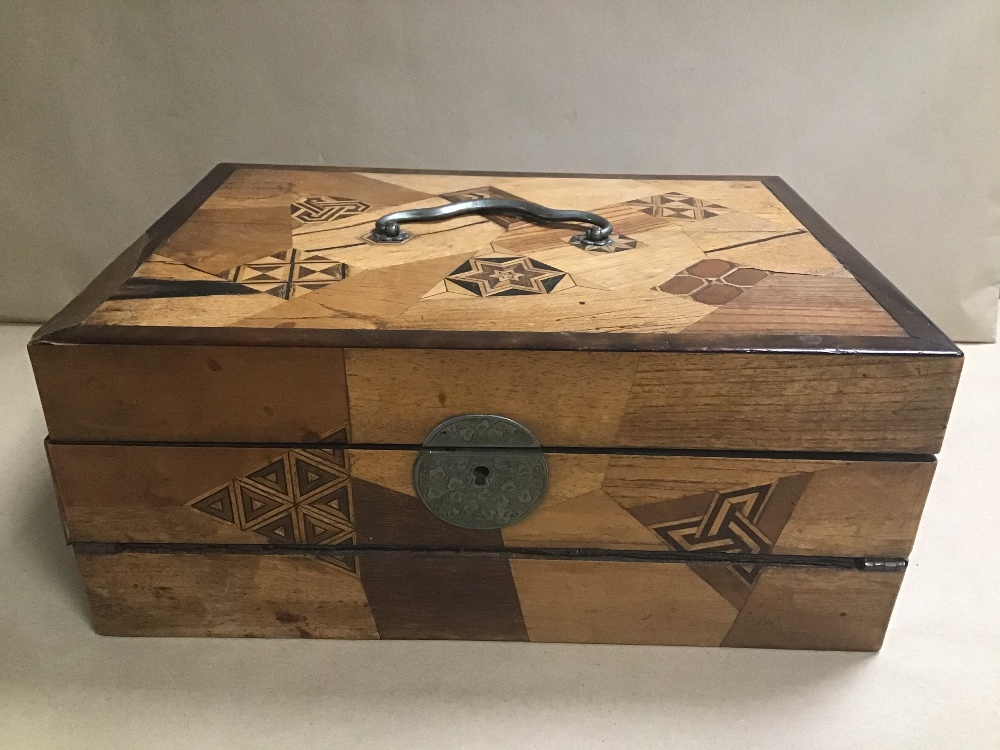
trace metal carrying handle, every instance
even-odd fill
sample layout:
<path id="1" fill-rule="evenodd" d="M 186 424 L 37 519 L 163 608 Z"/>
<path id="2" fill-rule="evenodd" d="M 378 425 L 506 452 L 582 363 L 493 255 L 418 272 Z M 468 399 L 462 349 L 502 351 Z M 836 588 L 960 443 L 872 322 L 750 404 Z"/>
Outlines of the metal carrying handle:
<path id="1" fill-rule="evenodd" d="M 582 243 L 597 246 L 610 244 L 613 227 L 607 219 L 597 214 L 583 211 L 553 209 L 529 201 L 505 199 L 477 199 L 428 208 L 400 211 L 383 216 L 376 221 L 371 237 L 373 241 L 381 243 L 399 243 L 411 236 L 400 227 L 400 223 L 436 221 L 476 213 L 499 213 L 548 222 L 562 222 L 571 221 L 587 223 L 594 225 L 578 238 Z"/>

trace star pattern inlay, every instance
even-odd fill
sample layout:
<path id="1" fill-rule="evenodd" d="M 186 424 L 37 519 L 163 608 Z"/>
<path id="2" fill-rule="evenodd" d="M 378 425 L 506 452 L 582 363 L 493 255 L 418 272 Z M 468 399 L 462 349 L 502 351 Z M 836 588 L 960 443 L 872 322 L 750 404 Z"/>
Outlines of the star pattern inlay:
<path id="1" fill-rule="evenodd" d="M 489 256 L 469 259 L 445 279 L 448 288 L 454 291 L 483 297 L 492 296 L 507 296 L 531 294 L 549 294 L 560 288 L 566 288 L 574 285 L 569 275 L 559 269 L 533 259 L 521 256 Z"/>

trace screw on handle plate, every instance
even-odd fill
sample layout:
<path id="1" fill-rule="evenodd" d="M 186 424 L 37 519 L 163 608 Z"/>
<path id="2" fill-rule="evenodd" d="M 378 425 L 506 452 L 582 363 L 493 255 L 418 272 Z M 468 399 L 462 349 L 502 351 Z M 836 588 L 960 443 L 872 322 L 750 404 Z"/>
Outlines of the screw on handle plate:
<path id="1" fill-rule="evenodd" d="M 376 221 L 370 240 L 379 243 L 401 243 L 411 236 L 401 228 L 400 223 L 438 221 L 475 213 L 496 213 L 513 215 L 545 222 L 580 222 L 594 225 L 585 233 L 573 238 L 586 245 L 601 246 L 611 244 L 612 224 L 607 219 L 597 214 L 585 211 L 552 209 L 530 201 L 505 199 L 477 199 L 428 208 L 400 211 L 383 216 Z"/>
<path id="2" fill-rule="evenodd" d="M 413 482 L 417 495 L 434 515 L 452 525 L 470 529 L 497 529 L 517 523 L 535 510 L 544 497 L 548 479 L 547 463 L 538 442 L 528 430 L 513 420 L 495 415 L 463 415 L 445 420 L 430 432 L 414 464 Z"/>

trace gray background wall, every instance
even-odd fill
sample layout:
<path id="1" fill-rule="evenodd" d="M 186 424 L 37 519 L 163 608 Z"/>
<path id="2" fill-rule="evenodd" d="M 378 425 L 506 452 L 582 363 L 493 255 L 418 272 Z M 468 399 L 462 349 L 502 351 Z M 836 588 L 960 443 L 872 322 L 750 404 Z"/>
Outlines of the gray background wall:
<path id="1" fill-rule="evenodd" d="M 993 0 L 884 2 L 698 2 L 667 0 L 479 2 L 416 0 L 407 2 L 231 1 L 18 0 L 0 11 L 0 241 L 5 270 L 0 319 L 41 321 L 53 313 L 219 160 L 401 167 L 652 173 L 760 173 L 781 175 L 956 339 L 987 340 L 994 336 L 1000 266 L 1000 160 L 998 74 L 1000 70 L 1000 5 Z"/>

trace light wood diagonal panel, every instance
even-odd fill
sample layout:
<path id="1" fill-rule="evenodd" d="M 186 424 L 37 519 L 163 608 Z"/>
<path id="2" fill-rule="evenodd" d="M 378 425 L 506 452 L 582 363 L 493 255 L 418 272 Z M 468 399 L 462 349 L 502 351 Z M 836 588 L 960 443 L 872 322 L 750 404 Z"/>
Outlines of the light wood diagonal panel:
<path id="1" fill-rule="evenodd" d="M 155 279 L 181 281 L 204 281 L 216 283 L 225 283 L 225 281 L 217 276 L 200 270 L 164 256 L 153 254 L 138 267 L 132 277 L 134 279 Z"/>
<path id="2" fill-rule="evenodd" d="M 526 425 L 544 445 L 613 445 L 620 426 L 639 354 L 547 352 L 471 351 L 352 349 L 347 351 L 347 373 L 352 409 L 352 436 L 355 442 L 420 444 L 435 425 L 458 413 L 501 413 Z"/>
<path id="3" fill-rule="evenodd" d="M 397 185 L 436 196 L 479 188 L 490 185 L 499 178 L 495 176 L 441 173 L 435 174 L 377 172 L 364 172 L 363 176 Z"/>
<path id="4" fill-rule="evenodd" d="M 621 455 L 546 452 L 550 479 L 543 503 L 527 518 L 499 532 L 460 531 L 462 547 L 556 547 L 762 554 L 791 554 L 848 557 L 904 557 L 909 553 L 933 471 L 933 463 L 916 461 L 836 461 L 655 455 Z M 417 499 L 411 476 L 417 451 L 389 449 L 348 449 L 344 458 L 309 448 L 148 445 L 49 445 L 48 450 L 69 540 L 76 542 L 251 543 L 281 542 L 256 532 L 270 497 L 276 513 L 300 501 L 288 488 L 296 478 L 281 479 L 286 468 L 294 475 L 302 463 L 319 477 L 314 490 L 337 489 L 351 479 L 351 512 L 337 505 L 345 529 L 384 542 L 377 529 L 365 528 L 366 519 L 398 525 L 405 538 L 398 543 L 422 544 L 413 534 L 418 523 L 444 528 Z M 253 490 L 247 498 L 222 492 L 233 482 Z M 218 491 L 225 506 L 197 504 Z M 318 520 L 329 508 L 321 503 L 318 517 L 309 507 L 304 513 Z M 341 544 L 340 537 L 312 542 Z M 248 513 L 255 518 L 236 519 L 238 513 Z M 378 505 L 391 496 L 394 506 Z"/>
<path id="5" fill-rule="evenodd" d="M 773 554 L 828 554 L 831 539 L 836 539 L 838 554 L 849 556 L 864 556 L 876 537 L 882 556 L 906 558 L 910 554 L 923 508 L 935 469 L 935 463 L 880 462 L 876 463 L 855 462 L 820 471 L 814 474 L 772 549 Z"/>
<path id="6" fill-rule="evenodd" d="M 196 326 L 206 319 L 210 319 L 220 326 L 238 325 L 245 318 L 282 305 L 282 300 L 267 294 L 249 290 L 245 293 L 198 296 L 166 296 L 150 298 L 113 299 L 103 303 L 91 317 L 92 322 L 108 326 L 123 326 L 144 325 L 144 321 L 154 318 L 166 326 Z M 218 286 L 234 287 L 239 286 L 228 282 L 220 282 Z"/>
<path id="7" fill-rule="evenodd" d="M 738 612 L 683 564 L 534 560 L 511 560 L 511 567 L 529 639 L 533 641 L 556 642 L 718 646 L 722 641 Z"/>
<path id="8" fill-rule="evenodd" d="M 213 274 L 268 256 L 291 249 L 292 243 L 290 213 L 282 223 L 271 224 L 249 223 L 244 224 L 210 221 L 190 221 L 178 229 L 159 250 L 158 254 Z"/>
<path id="9" fill-rule="evenodd" d="M 750 596 L 721 645 L 737 647 L 876 651 L 880 649 L 896 597 L 903 579 L 903 573 L 874 573 L 852 570 L 828 570 L 812 568 L 770 568 L 763 571 Z"/>
<path id="10" fill-rule="evenodd" d="M 576 331 L 585 326 L 592 332 L 617 332 L 626 327 L 633 332 L 675 333 L 684 330 L 713 312 L 714 308 L 689 299 L 649 290 L 633 291 L 604 291 L 577 285 L 555 294 L 496 297 L 485 300 L 476 296 L 443 295 L 422 299 L 387 324 L 386 328 L 408 330 L 442 330 L 484 332 L 497 331 L 498 320 L 511 330 L 526 330 L 562 332 Z"/>
<path id="11" fill-rule="evenodd" d="M 550 504 L 543 504 L 526 519 L 502 530 L 504 542 L 508 547 L 549 547 L 664 550 L 666 546 L 662 539 L 618 505 L 606 494 L 598 489 L 589 493 Z"/>
<path id="12" fill-rule="evenodd" d="M 781 478 L 801 474 L 811 474 L 842 466 L 857 467 L 856 463 L 845 463 L 840 460 L 826 460 L 711 457 L 624 455 L 615 455 L 610 459 L 601 488 L 623 508 L 629 509 L 706 493 L 721 492 L 771 483 Z M 880 471 L 881 463 L 874 465 L 874 471 Z"/>
<path id="13" fill-rule="evenodd" d="M 721 245 L 719 250 L 707 250 L 707 254 L 713 257 L 725 259 L 744 266 L 785 273 L 825 276 L 845 271 L 843 267 L 811 234 L 802 232 L 795 234 L 781 234 L 768 239 L 750 242 L 746 240 L 737 240 L 733 237 L 727 238 L 736 241 Z M 706 249 L 705 244 L 699 243 L 702 249 Z"/>
<path id="14" fill-rule="evenodd" d="M 577 248 L 564 242 L 560 247 L 533 252 L 532 257 L 554 266 L 573 275 L 580 274 L 608 290 L 634 289 L 637 293 L 635 300 L 644 299 L 642 292 L 647 292 L 679 271 L 704 259 L 704 254 L 685 233 L 673 225 L 629 235 L 638 243 L 634 249 L 610 254 L 582 252 Z M 655 304 L 658 296 L 652 295 L 648 298 L 648 304 Z M 593 299 L 598 302 L 603 295 L 593 294 Z M 635 314 L 634 310 L 627 312 L 623 310 L 622 315 Z M 670 295 L 659 293 L 663 298 L 672 299 Z"/>
<path id="15" fill-rule="evenodd" d="M 103 635 L 132 636 L 186 636 L 371 639 L 379 636 L 361 580 L 341 567 L 309 555 L 279 556 L 247 555 L 175 555 L 126 553 L 114 555 L 77 555 L 88 598 L 94 630 Z"/>
<path id="16" fill-rule="evenodd" d="M 592 210 L 603 206 L 625 202 L 629 200 L 648 197 L 650 195 L 649 186 L 640 180 L 620 179 L 537 177 L 520 178 L 500 177 L 491 179 L 490 184 L 522 199 L 559 209 L 571 208 L 581 210 Z"/>
<path id="17" fill-rule="evenodd" d="M 242 181 L 238 184 L 251 187 L 258 182 L 287 184 L 289 190 L 300 196 L 325 196 L 349 198 L 367 203 L 374 207 L 387 207 L 405 204 L 429 198 L 430 194 L 374 177 L 352 172 L 340 171 L 281 169 L 239 169 L 236 176 Z"/>

